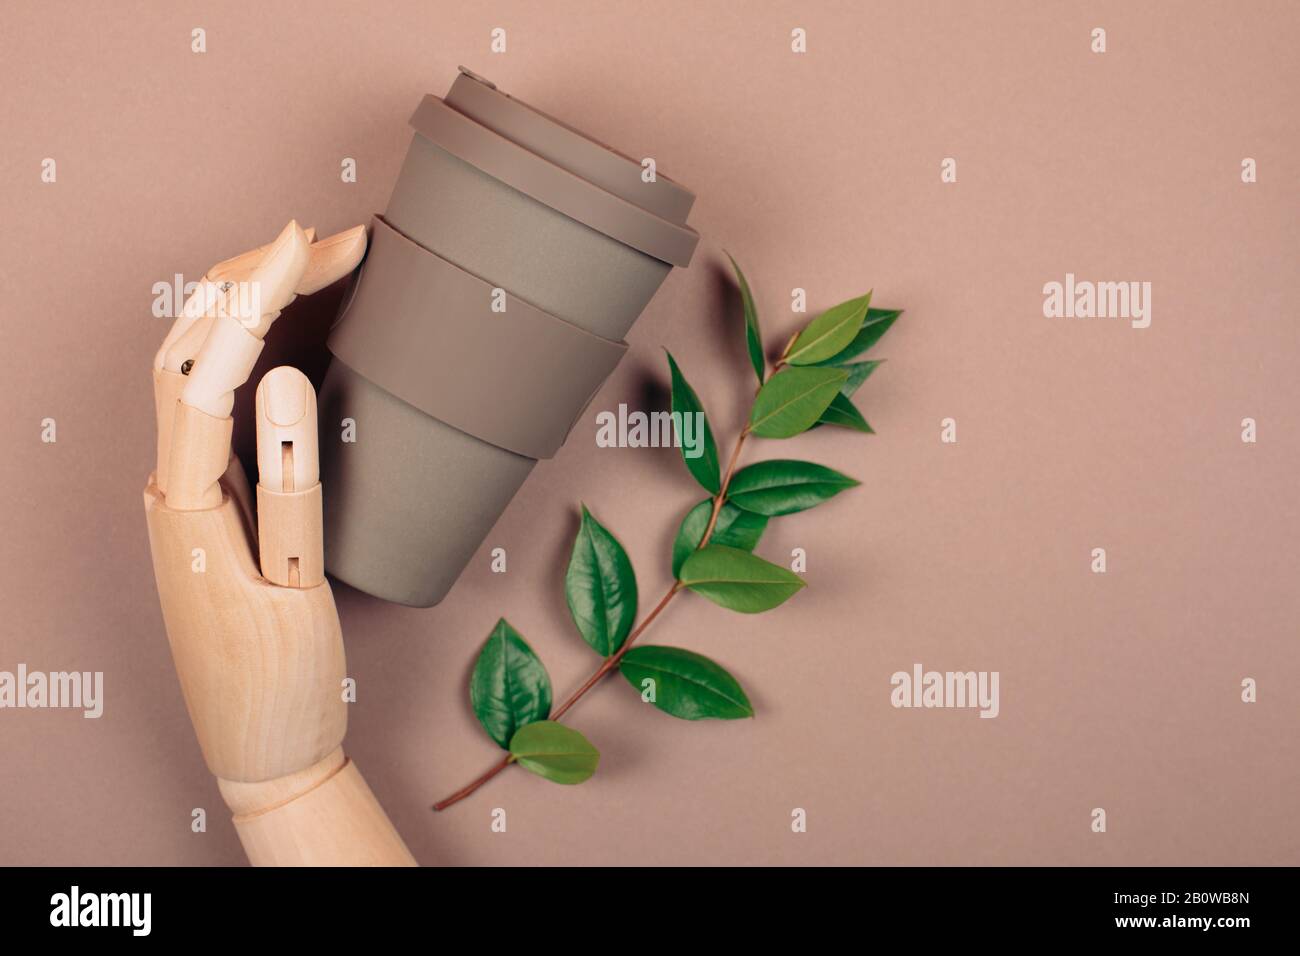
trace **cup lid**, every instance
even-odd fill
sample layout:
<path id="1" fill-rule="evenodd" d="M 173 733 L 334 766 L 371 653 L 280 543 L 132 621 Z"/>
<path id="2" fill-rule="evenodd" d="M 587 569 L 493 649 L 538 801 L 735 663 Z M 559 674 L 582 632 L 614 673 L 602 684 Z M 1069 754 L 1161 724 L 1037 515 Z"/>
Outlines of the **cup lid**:
<path id="1" fill-rule="evenodd" d="M 681 266 L 688 265 L 700 237 L 684 220 L 693 195 L 657 174 L 655 183 L 642 182 L 640 165 L 497 91 L 486 82 L 463 72 L 458 78 L 462 104 L 490 117 L 490 123 L 510 130 L 510 137 L 448 101 L 426 94 L 409 121 L 416 131 L 430 142 L 524 194 L 589 227 L 659 260 Z M 682 216 L 680 220 L 665 217 L 659 210 Z M 652 189 L 668 182 L 670 189 Z"/>
<path id="2" fill-rule="evenodd" d="M 671 222 L 685 223 L 695 198 L 693 193 L 656 170 L 654 181 L 644 182 L 642 162 L 592 138 L 561 121 L 500 90 L 495 84 L 462 66 L 443 102 L 512 141 L 600 187 Z"/>

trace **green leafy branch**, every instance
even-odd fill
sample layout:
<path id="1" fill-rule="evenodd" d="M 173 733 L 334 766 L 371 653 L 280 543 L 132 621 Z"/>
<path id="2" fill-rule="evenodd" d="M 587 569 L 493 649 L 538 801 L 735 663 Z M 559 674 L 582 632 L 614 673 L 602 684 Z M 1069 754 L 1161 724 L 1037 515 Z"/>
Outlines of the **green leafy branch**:
<path id="1" fill-rule="evenodd" d="M 851 398 L 881 362 L 856 359 L 877 343 L 902 313 L 870 308 L 871 292 L 823 312 L 792 337 L 768 373 L 755 302 L 745 275 L 732 259 L 743 304 L 747 354 L 759 383 L 748 421 L 736 439 L 724 471 L 702 403 L 669 353 L 672 415 L 680 430 L 683 415 L 696 415 L 702 424 L 702 454 L 682 457 L 689 472 L 709 495 L 686 512 L 672 546 L 673 584 L 638 624 L 638 588 L 633 566 L 619 541 L 584 508 L 565 577 L 566 602 L 581 638 L 604 659 L 587 680 L 552 712 L 552 687 L 546 669 L 523 637 L 502 617 L 482 648 L 470 682 L 471 706 L 487 734 L 507 753 L 481 776 L 433 806 L 438 811 L 460 802 L 513 763 L 557 783 L 577 784 L 596 771 L 600 753 L 579 731 L 560 723 L 561 718 L 605 676 L 617 669 L 646 702 L 680 719 L 734 719 L 753 716 L 753 707 L 739 682 L 719 664 L 693 651 L 667 646 L 633 645 L 679 593 L 689 590 L 733 611 L 755 614 L 781 605 L 805 585 L 801 576 L 752 554 L 771 518 L 806 510 L 860 483 L 826 466 L 798 460 L 763 460 L 738 469 L 742 449 L 749 438 L 787 439 L 824 424 L 873 433 Z"/>

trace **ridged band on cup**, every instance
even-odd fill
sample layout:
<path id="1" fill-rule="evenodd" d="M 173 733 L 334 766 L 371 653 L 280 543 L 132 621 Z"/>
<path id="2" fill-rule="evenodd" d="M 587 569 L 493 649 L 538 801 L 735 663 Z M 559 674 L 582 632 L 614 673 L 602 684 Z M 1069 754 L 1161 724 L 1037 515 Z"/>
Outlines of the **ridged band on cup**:
<path id="1" fill-rule="evenodd" d="M 584 408 L 627 350 L 627 343 L 609 341 L 538 309 L 422 248 L 376 216 L 373 221 L 370 249 L 350 303 L 329 336 L 328 347 L 338 359 L 382 389 L 431 416 L 490 444 L 536 459 L 553 457 Z"/>
<path id="2" fill-rule="evenodd" d="M 688 225 L 668 221 L 599 187 L 502 136 L 431 95 L 426 95 L 409 121 L 416 131 L 434 144 L 515 189 L 573 219 L 646 254 L 673 265 L 688 266 L 700 238 Z"/>

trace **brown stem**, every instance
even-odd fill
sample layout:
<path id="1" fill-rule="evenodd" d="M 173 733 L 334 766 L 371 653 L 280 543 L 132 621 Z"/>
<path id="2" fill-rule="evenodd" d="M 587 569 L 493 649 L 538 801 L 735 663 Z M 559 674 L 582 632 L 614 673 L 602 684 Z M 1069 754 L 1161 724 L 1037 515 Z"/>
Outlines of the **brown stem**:
<path id="1" fill-rule="evenodd" d="M 557 721 L 583 696 L 605 676 L 617 667 L 622 658 L 641 635 L 682 588 L 679 582 L 674 582 L 650 613 L 634 628 L 618 651 L 606 659 L 596 671 L 550 716 L 550 720 Z M 471 795 L 484 784 L 508 767 L 514 760 L 513 756 L 507 756 L 475 780 L 432 806 L 435 811 L 441 811 Z"/>
<path id="2" fill-rule="evenodd" d="M 440 811 L 452 805 L 469 796 L 499 773 L 507 768 L 513 761 L 513 756 L 508 755 L 489 770 L 469 784 L 443 800 L 433 805 L 434 811 Z"/>
<path id="3" fill-rule="evenodd" d="M 675 581 L 651 611 L 631 632 L 619 650 L 603 661 L 600 667 L 550 716 L 549 720 L 558 721 L 582 697 L 619 665 L 623 657 L 635 642 L 683 587 L 680 581 Z M 713 508 L 699 547 L 708 543 L 714 530 L 744 443 L 750 432 L 747 424 L 738 437 L 732 452 L 718 493 L 714 498 Z M 435 811 L 441 811 L 468 797 L 514 762 L 513 756 L 507 756 L 471 783 L 432 806 Z M 784 354 L 773 370 L 778 370 L 784 363 Z"/>
<path id="4" fill-rule="evenodd" d="M 792 348 L 800 333 L 795 331 L 788 340 L 778 360 L 775 364 L 773 370 L 773 374 L 786 364 L 786 360 Z"/>
<path id="5" fill-rule="evenodd" d="M 749 427 L 747 424 L 739 435 L 735 444 L 722 480 L 719 492 L 714 498 L 714 504 L 699 547 L 703 547 L 709 541 L 714 530 L 722 507 L 725 502 L 727 491 L 736 468 L 740 452 L 745 440 L 750 433 Z"/>
<path id="6" fill-rule="evenodd" d="M 679 581 L 674 583 L 653 609 L 631 633 L 617 652 L 606 659 L 584 684 L 567 699 L 554 713 L 550 719 L 558 721 L 575 703 L 609 672 L 617 667 L 619 663 L 631 646 L 664 609 L 671 600 L 681 589 Z"/>

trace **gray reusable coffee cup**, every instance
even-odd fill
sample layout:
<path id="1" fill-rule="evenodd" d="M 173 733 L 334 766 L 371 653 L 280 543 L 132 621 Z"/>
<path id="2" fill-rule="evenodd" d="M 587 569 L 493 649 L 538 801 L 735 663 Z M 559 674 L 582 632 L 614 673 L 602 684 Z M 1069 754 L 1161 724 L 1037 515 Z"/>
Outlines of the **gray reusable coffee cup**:
<path id="1" fill-rule="evenodd" d="M 446 594 L 539 459 L 552 457 L 627 348 L 624 336 L 674 265 L 688 265 L 699 237 L 685 222 L 695 197 L 676 183 L 510 96 L 463 68 L 445 98 L 426 96 L 410 119 L 416 131 L 385 213 L 374 218 L 368 257 L 327 343 L 333 357 L 319 394 L 327 570 L 337 578 L 377 597 L 412 606 L 431 607 Z"/>

